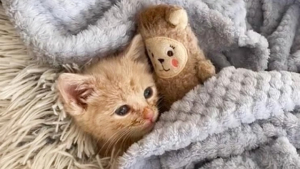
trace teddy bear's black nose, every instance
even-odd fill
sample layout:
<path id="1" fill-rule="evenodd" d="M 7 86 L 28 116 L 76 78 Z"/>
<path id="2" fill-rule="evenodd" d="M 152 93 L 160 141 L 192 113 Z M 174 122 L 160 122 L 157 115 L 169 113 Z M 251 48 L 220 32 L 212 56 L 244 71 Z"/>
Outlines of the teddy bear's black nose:
<path id="1" fill-rule="evenodd" d="M 158 59 L 159 62 L 162 63 L 164 62 L 164 59 Z"/>

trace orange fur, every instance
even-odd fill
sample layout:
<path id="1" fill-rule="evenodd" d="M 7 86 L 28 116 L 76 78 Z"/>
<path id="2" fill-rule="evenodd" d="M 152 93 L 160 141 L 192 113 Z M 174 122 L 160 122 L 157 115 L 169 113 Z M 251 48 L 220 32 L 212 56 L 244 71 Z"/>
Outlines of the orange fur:
<path id="1" fill-rule="evenodd" d="M 121 155 L 130 145 L 138 140 L 151 130 L 158 116 L 158 111 L 156 106 L 158 99 L 155 84 L 148 64 L 145 59 L 144 48 L 141 37 L 136 36 L 127 50 L 118 56 L 108 57 L 91 66 L 84 70 L 82 74 L 75 74 L 67 73 L 61 74 L 57 82 L 57 86 L 64 104 L 65 110 L 74 118 L 76 123 L 85 131 L 89 133 L 99 140 L 100 152 L 101 156 L 110 156 L 113 149 L 118 150 L 118 152 L 114 152 L 116 156 Z M 124 116 L 117 115 L 115 112 L 121 105 L 128 105 L 130 108 L 130 112 Z M 147 99 L 144 96 L 144 90 L 149 87 L 153 88 L 153 95 Z"/>
<path id="2" fill-rule="evenodd" d="M 174 25 L 174 17 L 171 24 L 170 17 L 174 11 L 182 9 L 182 8 L 176 6 L 162 5 L 158 5 L 156 6 L 150 7 L 140 13 L 138 23 L 139 31 L 145 41 L 146 39 L 157 37 L 164 37 L 173 39 L 182 43 L 185 47 L 187 49 L 188 59 L 184 69 L 177 76 L 170 78 L 161 78 L 156 75 L 155 78 L 157 87 L 159 92 L 163 97 L 163 110 L 168 110 L 172 103 L 180 99 L 188 92 L 200 83 L 202 83 L 210 77 L 215 74 L 215 68 L 211 62 L 207 60 L 198 44 L 198 41 L 190 26 L 188 25 L 184 28 L 182 28 L 182 23 L 176 23 L 181 26 L 180 29 Z M 187 21 L 186 19 L 182 19 L 177 21 L 179 22 Z"/>

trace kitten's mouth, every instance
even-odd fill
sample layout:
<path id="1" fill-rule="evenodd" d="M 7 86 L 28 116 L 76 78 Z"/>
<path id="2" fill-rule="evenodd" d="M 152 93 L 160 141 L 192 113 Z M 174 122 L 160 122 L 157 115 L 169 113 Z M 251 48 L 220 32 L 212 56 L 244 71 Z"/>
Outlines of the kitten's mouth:
<path id="1" fill-rule="evenodd" d="M 154 128 L 155 122 L 147 121 L 145 124 L 144 130 L 147 132 L 149 132 Z"/>
<path id="2" fill-rule="evenodd" d="M 146 116 L 143 117 L 145 118 L 144 121 L 143 125 L 142 127 L 145 132 L 149 132 L 154 128 L 156 121 L 157 123 L 158 117 L 158 110 L 156 109 L 151 109 L 150 114 L 148 114 L 148 117 L 146 112 L 145 116 L 146 114 Z"/>
<path id="3" fill-rule="evenodd" d="M 147 130 L 147 131 L 152 129 L 155 125 L 156 121 L 157 121 L 155 117 L 153 120 L 147 120 L 144 124 L 144 129 Z"/>

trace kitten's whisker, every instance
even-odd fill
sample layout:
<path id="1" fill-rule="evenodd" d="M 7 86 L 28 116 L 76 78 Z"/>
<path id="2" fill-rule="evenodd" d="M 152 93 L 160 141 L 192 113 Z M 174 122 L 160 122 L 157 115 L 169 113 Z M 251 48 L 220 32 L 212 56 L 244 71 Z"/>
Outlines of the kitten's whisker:
<path id="1" fill-rule="evenodd" d="M 122 143 L 121 141 L 119 152 L 121 151 L 125 152 L 126 150 L 124 147 L 124 142 L 125 144 L 127 140 L 130 135 L 130 131 L 126 132 L 127 133 L 123 136 Z"/>
<path id="2" fill-rule="evenodd" d="M 101 149 L 99 151 L 100 153 L 103 149 L 104 147 L 105 149 L 105 145 L 109 143 L 110 143 L 111 140 L 119 134 L 119 132 L 123 131 L 121 129 L 120 131 L 113 134 L 105 143 L 106 144 L 101 145 Z M 103 154 L 106 154 L 106 150 L 105 153 Z"/>
<path id="3" fill-rule="evenodd" d="M 125 144 L 127 140 L 130 135 L 130 132 L 128 132 L 127 135 L 126 135 L 121 143 L 121 147 L 123 147 L 123 144 Z"/>
<path id="4" fill-rule="evenodd" d="M 125 140 L 126 140 L 130 133 L 129 130 L 124 137 L 123 141 L 121 142 L 121 146 Z"/>
<path id="5" fill-rule="evenodd" d="M 112 147 L 112 150 L 114 150 L 117 143 L 119 139 L 121 139 L 123 137 L 124 133 L 120 133 L 122 134 L 118 137 L 120 138 L 117 138 L 117 141 L 113 140 L 111 141 L 107 147 L 106 152 L 105 150 L 105 155 L 109 149 L 110 151 L 110 147 Z"/>
<path id="6" fill-rule="evenodd" d="M 129 130 L 125 133 L 127 134 L 124 134 L 121 144 L 120 143 L 120 148 L 118 153 L 121 151 L 125 150 L 123 147 L 123 143 L 125 139 L 126 141 L 127 137 L 128 136 L 129 136 L 130 131 Z"/>
<path id="7" fill-rule="evenodd" d="M 120 140 L 123 138 L 126 133 L 127 132 L 123 132 L 116 141 L 111 141 L 108 146 L 105 152 L 105 155 L 107 151 L 112 147 L 113 147 L 113 150 L 115 146 L 119 141 Z"/>
<path id="8" fill-rule="evenodd" d="M 106 154 L 106 153 L 109 149 L 111 146 L 111 144 L 114 145 L 116 144 L 116 141 L 113 141 L 113 139 L 116 135 L 117 137 L 117 134 L 121 133 L 122 134 L 118 137 L 121 138 L 122 138 L 125 132 L 124 133 L 124 129 L 126 132 L 126 128 L 127 129 L 129 125 L 125 125 L 127 126 L 124 126 L 124 128 L 120 130 L 113 135 L 113 137 L 110 137 L 109 140 L 107 140 L 105 144 L 109 143 L 108 144 L 108 146 L 107 146 L 105 151 L 104 154 Z M 104 148 L 106 147 L 104 146 L 103 146 L 100 151 Z"/>

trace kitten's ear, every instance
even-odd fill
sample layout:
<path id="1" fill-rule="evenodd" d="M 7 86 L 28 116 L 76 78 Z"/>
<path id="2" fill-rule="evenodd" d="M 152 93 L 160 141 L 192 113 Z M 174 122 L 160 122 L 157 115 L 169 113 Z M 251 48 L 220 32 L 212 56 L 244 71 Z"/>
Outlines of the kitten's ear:
<path id="1" fill-rule="evenodd" d="M 88 97 L 90 97 L 94 90 L 95 85 L 95 81 L 94 77 L 86 75 L 81 75 L 70 73 L 64 73 L 59 76 L 57 83 L 57 88 L 59 91 L 65 105 L 66 110 L 70 115 L 74 116 L 79 115 L 84 113 L 87 106 L 87 101 Z"/>
<path id="2" fill-rule="evenodd" d="M 125 52 L 125 57 L 130 58 L 130 59 L 145 62 L 147 62 L 147 57 L 145 53 L 145 47 L 144 42 L 141 35 L 140 34 L 136 34 L 138 35 L 135 35 L 130 44 Z"/>

